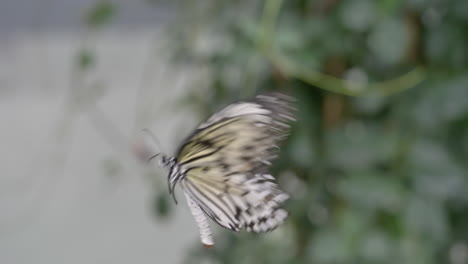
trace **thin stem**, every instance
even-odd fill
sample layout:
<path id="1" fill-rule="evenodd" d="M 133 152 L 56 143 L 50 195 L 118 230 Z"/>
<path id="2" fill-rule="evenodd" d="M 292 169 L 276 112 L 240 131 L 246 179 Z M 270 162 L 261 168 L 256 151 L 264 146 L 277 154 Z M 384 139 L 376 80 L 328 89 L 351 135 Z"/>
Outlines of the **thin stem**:
<path id="1" fill-rule="evenodd" d="M 260 23 L 260 28 L 257 36 L 254 42 L 255 48 L 258 50 L 266 50 L 270 49 L 273 42 L 272 40 L 278 15 L 282 4 L 282 0 L 266 0 L 264 6 Z M 246 68 L 246 76 L 241 89 L 241 97 L 250 97 L 254 94 L 255 86 L 258 82 L 261 72 L 263 63 L 258 62 L 263 59 L 254 53 L 248 60 Z"/>
<path id="2" fill-rule="evenodd" d="M 261 49 L 265 49 L 269 50 L 272 46 L 273 42 L 273 37 L 275 30 L 276 23 L 282 4 L 282 0 L 267 0 L 265 4 L 261 20 L 261 24 L 260 37 L 256 41 L 257 46 Z"/>
<path id="3" fill-rule="evenodd" d="M 379 93 L 387 96 L 401 92 L 416 86 L 423 81 L 426 77 L 425 71 L 422 67 L 418 67 L 396 78 L 389 80 L 380 82 L 368 83 L 360 83 L 341 79 L 314 70 L 308 69 L 292 62 L 284 56 L 271 50 L 266 53 L 269 60 L 281 71 L 287 76 L 292 77 L 331 92 L 351 96 L 361 96 L 371 94 Z"/>
<path id="4" fill-rule="evenodd" d="M 422 67 L 418 67 L 396 78 L 386 81 L 370 83 L 361 83 L 345 80 L 304 67 L 292 61 L 278 51 L 275 47 L 273 37 L 275 32 L 275 28 L 279 13 L 281 9 L 282 0 L 266 0 L 261 21 L 261 27 L 259 36 L 256 40 L 257 47 L 271 63 L 272 63 L 287 77 L 292 77 L 325 90 L 332 92 L 350 96 L 360 96 L 378 93 L 385 95 L 390 95 L 398 93 L 414 87 L 425 79 L 426 75 L 425 71 Z"/>

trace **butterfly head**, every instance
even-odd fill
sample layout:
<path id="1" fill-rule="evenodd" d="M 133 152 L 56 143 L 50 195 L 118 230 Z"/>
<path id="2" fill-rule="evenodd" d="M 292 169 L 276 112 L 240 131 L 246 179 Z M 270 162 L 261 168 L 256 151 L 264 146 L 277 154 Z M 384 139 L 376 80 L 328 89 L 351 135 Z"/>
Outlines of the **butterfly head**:
<path id="1" fill-rule="evenodd" d="M 168 181 L 168 185 L 169 191 L 173 196 L 174 200 L 177 205 L 177 201 L 175 197 L 174 190 L 177 183 L 182 175 L 179 166 L 177 166 L 177 162 L 175 157 L 169 157 L 159 153 L 154 155 L 147 161 L 149 162 L 154 159 L 158 157 L 158 165 L 162 168 L 169 168 Z"/>
<path id="2" fill-rule="evenodd" d="M 147 161 L 147 162 L 151 162 L 153 159 L 158 158 L 158 163 L 159 167 L 163 168 L 170 167 L 174 166 L 176 162 L 174 157 L 169 157 L 164 155 L 160 153 L 157 153 L 149 158 Z"/>
<path id="3" fill-rule="evenodd" d="M 174 189 L 182 174 L 178 165 L 177 167 L 177 162 L 175 158 L 176 157 L 169 157 L 164 155 L 160 155 L 158 161 L 160 167 L 163 168 L 169 168 L 168 181 L 168 185 L 169 191 L 173 196 L 173 198 L 177 205 L 177 200 L 175 197 Z"/>
<path id="4" fill-rule="evenodd" d="M 176 162 L 174 157 L 169 157 L 164 155 L 160 155 L 160 157 L 158 161 L 160 167 L 164 168 L 166 167 L 170 167 L 174 166 Z"/>

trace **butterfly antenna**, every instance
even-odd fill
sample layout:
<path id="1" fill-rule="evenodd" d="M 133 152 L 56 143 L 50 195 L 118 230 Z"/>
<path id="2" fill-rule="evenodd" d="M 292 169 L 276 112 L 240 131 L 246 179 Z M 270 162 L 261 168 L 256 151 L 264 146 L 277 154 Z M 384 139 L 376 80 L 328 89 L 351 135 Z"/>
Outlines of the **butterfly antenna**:
<path id="1" fill-rule="evenodd" d="M 156 146 L 159 151 L 158 153 L 150 157 L 150 158 L 146 161 L 149 162 L 153 159 L 157 157 L 157 156 L 161 154 L 162 150 L 162 146 L 157 138 L 149 129 L 145 128 L 141 131 L 147 133 L 152 139 Z"/>
<path id="2" fill-rule="evenodd" d="M 149 130 L 149 129 L 145 128 L 141 131 L 147 133 L 153 140 L 156 144 L 158 149 L 161 150 L 162 150 L 161 144 L 160 143 L 156 136 Z M 168 186 L 170 193 L 172 196 L 175 203 L 178 204 L 178 202 L 176 198 L 174 189 L 175 185 L 174 183 L 172 186 L 168 180 Z M 151 162 L 152 160 L 162 154 L 159 151 L 158 153 L 148 158 L 147 163 Z"/>
<path id="3" fill-rule="evenodd" d="M 148 158 L 149 159 L 145 162 L 149 163 L 155 158 L 162 153 L 158 153 Z"/>

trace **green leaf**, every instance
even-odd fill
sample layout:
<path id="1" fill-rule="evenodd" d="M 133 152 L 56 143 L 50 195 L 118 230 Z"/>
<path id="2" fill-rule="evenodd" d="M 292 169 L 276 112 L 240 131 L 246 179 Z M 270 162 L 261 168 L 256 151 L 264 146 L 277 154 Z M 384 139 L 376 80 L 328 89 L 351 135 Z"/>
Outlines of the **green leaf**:
<path id="1" fill-rule="evenodd" d="M 425 91 L 420 97 L 416 99 L 411 114 L 412 118 L 424 129 L 428 132 L 436 132 L 451 122 L 463 119 L 467 116 L 468 108 L 468 76 L 462 75 L 454 76 L 452 78 L 439 80 L 435 79 L 427 83 Z"/>
<path id="2" fill-rule="evenodd" d="M 347 244 L 339 233 L 332 229 L 327 230 L 322 230 L 316 234 L 315 234 L 311 243 L 311 247 L 309 250 L 309 258 L 313 260 L 312 263 L 322 263 L 326 264 L 339 263 L 349 263 L 352 254 Z"/>
<path id="3" fill-rule="evenodd" d="M 434 243 L 440 243 L 441 246 L 449 237 L 450 233 L 449 224 L 446 213 L 442 204 L 432 200 L 425 199 L 416 195 L 415 195 L 410 199 L 405 212 L 404 219 L 406 228 L 408 233 L 416 235 L 422 239 L 426 239 Z"/>
<path id="4" fill-rule="evenodd" d="M 438 201 L 445 201 L 449 199 L 468 200 L 463 198 L 466 196 L 466 191 L 468 187 L 468 181 L 465 176 L 466 172 L 456 163 L 452 160 L 446 148 L 433 142 L 420 140 L 414 144 L 409 153 L 408 159 L 410 167 L 410 174 L 412 178 L 415 190 L 419 193 L 437 200 Z"/>
<path id="5" fill-rule="evenodd" d="M 338 193 L 345 200 L 357 208 L 374 211 L 380 209 L 390 212 L 398 212 L 404 203 L 405 195 L 405 191 L 397 179 L 385 174 L 380 173 L 376 171 L 358 171 L 351 174 L 348 178 L 344 179 L 338 183 Z"/>
<path id="6" fill-rule="evenodd" d="M 154 211 L 157 217 L 166 218 L 168 217 L 170 212 L 171 212 L 171 207 L 169 199 L 167 195 L 168 194 L 163 193 L 165 194 L 160 194 L 155 197 L 154 202 Z"/>
<path id="7" fill-rule="evenodd" d="M 396 250 L 394 240 L 390 238 L 387 234 L 379 230 L 371 230 L 370 232 L 366 233 L 360 244 L 359 242 L 359 252 L 361 256 L 366 262 L 371 263 L 395 263 L 392 261 L 390 261 L 395 254 Z"/>
<path id="8" fill-rule="evenodd" d="M 365 169 L 374 167 L 379 163 L 384 163 L 391 160 L 397 141 L 396 134 L 392 131 L 385 131 L 384 129 L 365 124 L 359 120 L 354 122 L 350 122 L 344 126 L 331 131 L 325 136 L 329 147 L 330 163 L 337 167 L 342 167 L 348 169 Z"/>
<path id="9" fill-rule="evenodd" d="M 345 2 L 341 9 L 340 15 L 341 21 L 345 27 L 358 32 L 364 32 L 372 26 L 376 19 L 376 12 L 377 8 L 375 2 L 377 1 L 367 0 L 350 0 Z"/>
<path id="10" fill-rule="evenodd" d="M 104 1 L 99 1 L 94 7 L 87 12 L 86 17 L 86 24 L 91 28 L 97 28 L 102 26 L 110 22 L 111 19 L 115 16 L 116 10 L 115 6 L 111 3 L 108 1 L 102 0 Z"/>
<path id="11" fill-rule="evenodd" d="M 401 61 L 407 50 L 409 42 L 409 32 L 404 22 L 395 18 L 388 17 L 382 20 L 374 27 L 368 39 L 368 44 L 371 51 L 383 64 L 388 65 L 395 64 Z"/>
<path id="12" fill-rule="evenodd" d="M 84 70 L 86 70 L 95 66 L 96 61 L 95 59 L 95 55 L 92 51 L 85 49 L 83 49 L 78 53 L 77 62 L 79 69 Z"/>

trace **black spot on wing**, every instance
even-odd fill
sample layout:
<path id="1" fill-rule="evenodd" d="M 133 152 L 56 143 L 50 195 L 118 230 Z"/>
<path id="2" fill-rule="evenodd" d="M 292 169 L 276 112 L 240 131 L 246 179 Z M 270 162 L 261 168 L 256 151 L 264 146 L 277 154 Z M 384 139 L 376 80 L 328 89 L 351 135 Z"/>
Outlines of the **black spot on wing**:
<path id="1" fill-rule="evenodd" d="M 242 147 L 242 150 L 245 151 L 252 151 L 255 147 L 252 145 L 246 145 Z"/>
<path id="2" fill-rule="evenodd" d="M 241 156 L 239 159 L 244 162 L 247 162 L 251 160 L 253 158 L 251 156 L 243 155 L 245 156 Z"/>
<path id="3" fill-rule="evenodd" d="M 236 205 L 235 212 L 235 218 L 238 220 L 240 220 L 240 216 L 242 212 L 242 210 L 238 207 Z"/>
<path id="4" fill-rule="evenodd" d="M 223 170 L 224 171 L 226 172 L 229 171 L 231 166 L 229 164 L 222 162 L 223 163 L 219 163 L 219 165 Z"/>
<path id="5" fill-rule="evenodd" d="M 202 146 L 208 148 L 213 146 L 213 142 L 212 142 L 208 140 L 201 140 L 197 142 L 197 144 Z"/>

